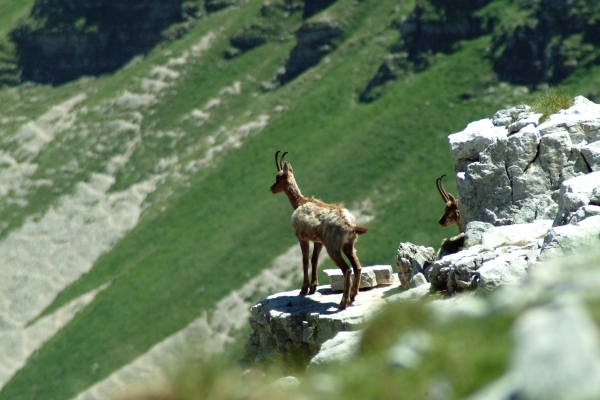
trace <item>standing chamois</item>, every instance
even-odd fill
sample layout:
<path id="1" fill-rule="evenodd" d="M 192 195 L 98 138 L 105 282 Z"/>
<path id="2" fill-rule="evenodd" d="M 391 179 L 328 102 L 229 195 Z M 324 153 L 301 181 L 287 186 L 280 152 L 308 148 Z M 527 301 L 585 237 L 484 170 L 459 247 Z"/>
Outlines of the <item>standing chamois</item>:
<path id="1" fill-rule="evenodd" d="M 315 293 L 318 283 L 317 269 L 320 251 L 325 247 L 329 256 L 333 261 L 343 272 L 345 282 L 343 295 L 339 306 L 340 310 L 346 308 L 349 302 L 354 300 L 359 289 L 361 274 L 361 266 L 354 247 L 357 236 L 367 232 L 367 228 L 357 225 L 351 213 L 343 207 L 343 204 L 327 204 L 318 199 L 303 197 L 294 178 L 292 166 L 288 162 L 284 162 L 285 152 L 278 160 L 279 150 L 275 154 L 277 170 L 276 181 L 270 189 L 273 194 L 284 192 L 287 196 L 294 210 L 291 220 L 294 233 L 299 241 L 302 253 L 304 279 L 300 295 Z M 308 263 L 310 251 L 309 245 L 310 241 L 314 242 L 314 248 L 311 260 L 312 270 L 312 279 L 309 286 L 308 271 Z M 352 269 L 355 277 L 353 285 L 350 289 L 352 272 L 342 255 L 344 253 L 352 265 Z"/>
<path id="2" fill-rule="evenodd" d="M 464 246 L 465 238 L 464 230 L 463 230 L 460 219 L 459 205 L 458 204 L 459 200 L 454 198 L 452 194 L 446 192 L 443 186 L 442 180 L 447 175 L 443 175 L 436 180 L 436 185 L 439 192 L 445 202 L 445 214 L 440 218 L 439 223 L 443 228 L 455 224 L 458 226 L 459 231 L 459 235 L 449 238 L 444 239 L 438 252 L 437 257 L 438 259 L 442 257 L 446 254 L 452 254 L 457 252 Z"/>

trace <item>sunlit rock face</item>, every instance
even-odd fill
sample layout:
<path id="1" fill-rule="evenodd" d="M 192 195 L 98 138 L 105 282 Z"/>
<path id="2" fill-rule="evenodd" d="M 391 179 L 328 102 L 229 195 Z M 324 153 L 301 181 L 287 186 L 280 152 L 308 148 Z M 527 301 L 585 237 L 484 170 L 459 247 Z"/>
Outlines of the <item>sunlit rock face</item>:
<path id="1" fill-rule="evenodd" d="M 445 290 L 451 293 L 472 290 L 490 292 L 501 286 L 520 283 L 526 278 L 528 269 L 543 261 L 565 254 L 572 254 L 587 246 L 597 245 L 600 235 L 600 171 L 595 160 L 595 150 L 600 140 L 600 106 L 580 96 L 574 99 L 574 105 L 551 116 L 542 123 L 538 123 L 541 114 L 533 113 L 526 105 L 498 111 L 493 118 L 470 123 L 462 132 L 448 136 L 453 159 L 460 202 L 461 221 L 466 232 L 465 250 L 436 260 L 427 270 L 429 281 L 436 290 Z"/>
<path id="2" fill-rule="evenodd" d="M 515 107 L 511 109 L 498 111 L 492 119 L 485 119 L 471 123 L 463 131 L 449 136 L 460 200 L 461 221 L 464 227 L 471 221 L 480 221 L 490 223 L 496 226 L 527 223 L 543 219 L 555 219 L 563 196 L 561 186 L 564 182 L 599 170 L 596 159 L 598 142 L 600 138 L 600 106 L 580 96 L 575 99 L 572 107 L 551 116 L 544 122 L 538 125 L 540 114 L 535 114 L 526 106 Z"/>

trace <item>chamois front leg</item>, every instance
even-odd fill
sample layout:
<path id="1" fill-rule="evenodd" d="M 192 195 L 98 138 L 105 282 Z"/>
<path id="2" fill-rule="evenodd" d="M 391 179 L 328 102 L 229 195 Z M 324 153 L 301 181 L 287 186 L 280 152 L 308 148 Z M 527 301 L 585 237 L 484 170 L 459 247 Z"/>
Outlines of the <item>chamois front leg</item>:
<path id="1" fill-rule="evenodd" d="M 350 292 L 350 301 L 354 300 L 357 294 L 360 287 L 361 275 L 361 266 L 358 258 L 356 254 L 356 250 L 354 248 L 353 243 L 348 243 L 343 246 L 343 251 L 346 256 L 351 263 L 354 274 L 354 283 Z"/>
<path id="2" fill-rule="evenodd" d="M 303 284 L 299 295 L 306 295 L 309 290 L 309 285 L 308 268 L 309 256 L 310 250 L 308 241 L 300 241 L 300 245 L 302 253 L 303 275 L 304 279 L 303 280 Z"/>
<path id="3" fill-rule="evenodd" d="M 318 285 L 318 268 L 319 256 L 323 246 L 322 243 L 315 242 L 314 245 L 313 252 L 311 260 L 312 274 L 312 278 L 310 286 L 310 294 L 314 294 Z"/>

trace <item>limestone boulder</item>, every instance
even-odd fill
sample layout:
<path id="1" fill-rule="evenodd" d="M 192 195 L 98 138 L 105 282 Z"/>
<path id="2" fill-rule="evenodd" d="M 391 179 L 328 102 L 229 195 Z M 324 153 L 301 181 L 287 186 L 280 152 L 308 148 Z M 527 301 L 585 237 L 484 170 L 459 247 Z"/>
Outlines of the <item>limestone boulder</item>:
<path id="1" fill-rule="evenodd" d="M 531 108 L 526 105 L 521 105 L 507 109 L 500 110 L 495 113 L 492 119 L 493 125 L 499 127 L 506 127 L 512 123 L 516 121 L 520 114 L 530 112 Z"/>
<path id="2" fill-rule="evenodd" d="M 519 224 L 495 227 L 490 223 L 472 222 L 467 226 L 466 241 L 468 248 L 458 253 L 443 257 L 433 263 L 429 272 L 429 280 L 435 290 L 447 291 L 451 293 L 460 292 L 466 290 L 475 290 L 483 292 L 490 292 L 501 286 L 520 283 L 526 278 L 528 269 L 535 263 L 540 255 L 543 241 L 552 225 L 552 220 L 538 220 L 528 224 Z"/>
<path id="3" fill-rule="evenodd" d="M 461 223 L 465 226 L 474 221 L 486 222 L 497 226 L 527 223 L 540 219 L 554 219 L 558 211 L 561 186 L 563 182 L 594 172 L 599 168 L 600 154 L 600 106 L 580 96 L 574 99 L 574 106 L 550 116 L 544 123 L 539 124 L 539 114 L 534 114 L 526 107 L 515 107 L 497 112 L 494 118 L 477 121 L 470 124 L 462 131 L 448 137 L 455 170 L 458 193 L 460 200 Z"/>
<path id="4" fill-rule="evenodd" d="M 558 206 L 558 212 L 554 221 L 554 226 L 565 225 L 563 224 L 571 223 L 574 216 L 578 215 L 579 209 L 588 206 L 600 206 L 600 202 L 598 196 L 600 193 L 600 171 L 580 176 L 563 182 L 560 187 Z M 594 208 L 587 208 L 587 213 L 591 215 L 594 214 Z M 580 220 L 581 216 L 577 219 Z"/>
<path id="5" fill-rule="evenodd" d="M 570 224 L 561 226 L 557 226 L 550 229 L 544 239 L 539 258 L 540 261 L 546 260 L 568 254 L 574 254 L 583 249 L 590 247 L 600 247 L 600 215 L 595 215 L 581 221 L 576 224 Z"/>
<path id="6" fill-rule="evenodd" d="M 436 251 L 431 247 L 418 246 L 411 243 L 400 243 L 396 255 L 396 266 L 399 280 L 403 289 L 409 289 L 411 280 L 416 275 L 420 273 L 425 276 L 427 267 L 436 259 Z"/>
<path id="7" fill-rule="evenodd" d="M 505 128 L 495 126 L 490 119 L 485 119 L 470 123 L 464 130 L 448 137 L 451 153 L 456 171 L 464 171 L 466 166 L 472 162 L 477 162 L 479 159 L 479 154 L 500 139 L 506 138 L 507 132 Z"/>
<path id="8" fill-rule="evenodd" d="M 314 368 L 318 366 L 334 363 L 340 363 L 347 362 L 357 354 L 360 342 L 363 334 L 363 330 L 356 331 L 340 331 L 332 338 L 324 342 L 319 351 L 310 361 L 308 368 Z"/>
<path id="9" fill-rule="evenodd" d="M 479 276 L 478 291 L 483 292 L 491 292 L 502 286 L 509 285 L 516 285 L 521 283 L 526 279 L 528 270 L 533 260 L 531 256 L 531 248 L 525 248 L 516 250 L 502 255 L 482 264 L 478 271 Z"/>
<path id="10" fill-rule="evenodd" d="M 600 171 L 600 141 L 597 141 L 584 146 L 581 150 L 582 155 L 592 171 L 596 172 Z"/>

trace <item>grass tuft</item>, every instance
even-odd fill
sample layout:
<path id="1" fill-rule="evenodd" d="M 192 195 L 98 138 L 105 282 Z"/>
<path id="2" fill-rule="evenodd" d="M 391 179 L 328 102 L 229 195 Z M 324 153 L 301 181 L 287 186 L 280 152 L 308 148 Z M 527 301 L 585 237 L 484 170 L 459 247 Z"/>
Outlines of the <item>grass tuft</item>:
<path id="1" fill-rule="evenodd" d="M 543 113 L 539 121 L 541 123 L 548 119 L 549 116 L 554 114 L 563 109 L 567 109 L 573 105 L 573 101 L 571 97 L 564 89 L 555 87 L 550 87 L 538 95 L 535 99 L 532 105 L 533 110 L 538 113 Z"/>

